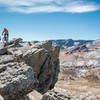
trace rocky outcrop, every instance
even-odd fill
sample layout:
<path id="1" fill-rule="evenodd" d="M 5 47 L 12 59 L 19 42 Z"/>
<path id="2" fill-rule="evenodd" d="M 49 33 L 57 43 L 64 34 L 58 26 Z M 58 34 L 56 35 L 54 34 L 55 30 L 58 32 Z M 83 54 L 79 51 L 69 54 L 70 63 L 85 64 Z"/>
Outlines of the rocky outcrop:
<path id="1" fill-rule="evenodd" d="M 25 63 L 32 67 L 35 73 L 36 78 L 38 79 L 39 83 L 37 90 L 41 93 L 45 93 L 48 90 L 53 88 L 58 79 L 58 74 L 60 70 L 58 69 L 60 69 L 59 66 L 59 49 L 61 48 L 57 47 L 59 46 L 53 47 L 51 41 L 45 41 L 47 42 L 42 42 L 37 44 L 31 47 L 33 48 L 29 50 L 22 55 L 19 59 L 23 60 Z"/>
<path id="2" fill-rule="evenodd" d="M 15 39 L 11 41 L 8 42 L 5 46 L 7 49 L 6 53 L 2 53 L 2 55 L 0 55 L 0 93 L 4 98 L 6 100 L 20 100 L 24 98 L 26 94 L 27 94 L 33 90 L 35 89 L 36 90 L 41 93 L 44 93 L 53 88 L 58 79 L 58 75 L 60 70 L 59 65 L 59 51 L 61 49 L 57 46 L 52 46 L 52 42 L 50 41 L 40 42 L 36 44 L 32 43 L 26 42 L 27 43 L 22 42 L 22 39 L 18 38 L 20 39 Z"/>
<path id="3" fill-rule="evenodd" d="M 36 86 L 35 87 L 36 81 L 35 77 L 34 79 L 34 74 L 32 68 L 26 65 L 27 64 L 19 63 L 9 63 L 5 65 L 0 65 L 0 93 L 4 98 L 4 100 L 22 100 L 26 94 L 27 94 L 33 90 Z"/>

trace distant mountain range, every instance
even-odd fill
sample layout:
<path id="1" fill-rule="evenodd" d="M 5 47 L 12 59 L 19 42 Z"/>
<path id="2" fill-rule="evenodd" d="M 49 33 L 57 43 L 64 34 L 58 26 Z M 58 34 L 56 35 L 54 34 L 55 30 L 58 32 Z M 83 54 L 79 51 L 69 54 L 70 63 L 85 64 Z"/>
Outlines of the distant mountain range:
<path id="1" fill-rule="evenodd" d="M 62 39 L 60 40 L 52 40 L 53 45 L 58 45 L 62 48 L 60 49 L 65 49 L 69 47 L 76 46 L 78 46 L 89 43 L 91 43 L 95 40 L 74 40 L 70 39 L 64 40 L 66 39 Z"/>
<path id="2" fill-rule="evenodd" d="M 71 47 L 72 48 L 80 46 L 87 44 L 89 45 L 87 46 L 97 45 L 95 44 L 100 44 L 100 39 L 96 40 L 80 40 L 66 39 L 60 39 L 56 40 L 51 40 L 54 46 L 55 45 L 59 45 L 62 50 L 65 50 Z M 38 43 L 40 41 L 33 41 L 34 43 Z M 23 42 L 25 42 L 24 40 Z"/>

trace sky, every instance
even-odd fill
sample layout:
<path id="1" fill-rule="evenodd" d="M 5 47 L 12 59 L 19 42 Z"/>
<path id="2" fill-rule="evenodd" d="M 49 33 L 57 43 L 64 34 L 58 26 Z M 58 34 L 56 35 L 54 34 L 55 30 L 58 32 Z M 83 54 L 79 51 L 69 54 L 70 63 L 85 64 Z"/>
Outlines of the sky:
<path id="1" fill-rule="evenodd" d="M 21 37 L 22 38 L 26 41 L 37 40 L 42 40 L 61 39 L 73 39 L 75 40 L 80 39 L 89 40 L 100 39 L 100 0 L 0 0 L 0 34 L 2 33 L 3 29 L 3 28 L 7 28 L 9 32 L 10 36 L 10 39 L 15 38 Z"/>

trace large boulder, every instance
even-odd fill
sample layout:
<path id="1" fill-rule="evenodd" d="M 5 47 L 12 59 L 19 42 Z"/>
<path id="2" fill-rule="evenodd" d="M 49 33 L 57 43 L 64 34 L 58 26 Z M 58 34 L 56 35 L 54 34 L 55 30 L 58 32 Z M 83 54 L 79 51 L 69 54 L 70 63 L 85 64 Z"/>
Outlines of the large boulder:
<path id="1" fill-rule="evenodd" d="M 57 46 L 54 47 L 54 45 L 53 47 L 51 41 L 45 41 L 47 42 L 38 43 L 34 46 L 33 46 L 31 50 L 29 50 L 23 54 L 23 57 L 22 57 L 26 64 L 27 64 L 32 67 L 34 71 L 36 74 L 37 79 L 39 80 L 39 84 L 37 89 L 40 93 L 44 93 L 48 91 L 47 90 L 51 89 L 55 86 L 55 82 L 56 83 L 58 79 L 58 75 L 60 70 L 59 65 L 59 52 L 60 48 Z"/>
<path id="2" fill-rule="evenodd" d="M 30 92 L 35 88 L 36 88 L 36 82 L 37 82 L 35 78 L 34 79 L 34 74 L 32 68 L 23 63 L 9 63 L 5 65 L 0 65 L 0 93 L 4 98 L 6 100 L 23 100 L 24 96 Z"/>

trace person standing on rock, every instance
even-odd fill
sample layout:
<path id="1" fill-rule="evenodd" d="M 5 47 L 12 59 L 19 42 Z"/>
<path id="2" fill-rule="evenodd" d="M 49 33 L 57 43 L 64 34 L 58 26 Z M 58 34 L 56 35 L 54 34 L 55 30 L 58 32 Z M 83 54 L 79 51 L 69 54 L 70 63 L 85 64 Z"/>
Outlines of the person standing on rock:
<path id="1" fill-rule="evenodd" d="M 5 41 L 8 41 L 9 32 L 8 31 L 5 27 L 2 33 L 2 36 L 4 33 L 4 37 Z"/>

